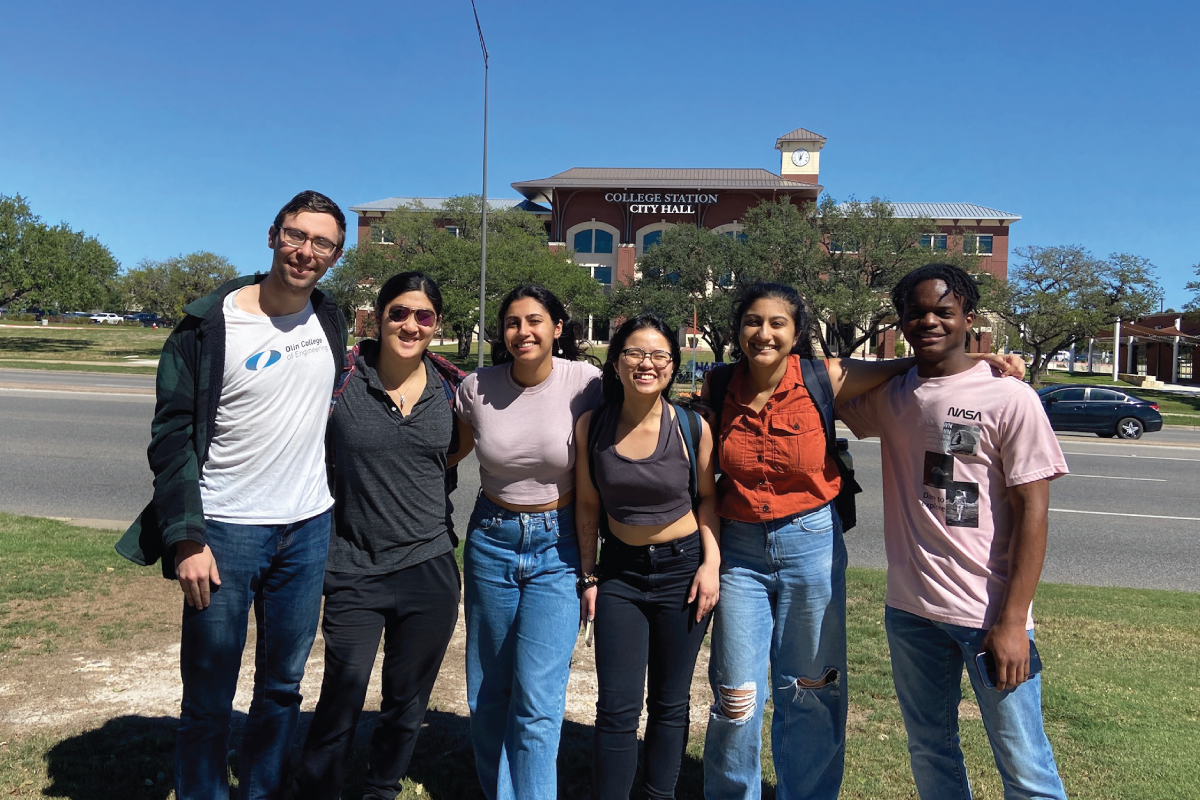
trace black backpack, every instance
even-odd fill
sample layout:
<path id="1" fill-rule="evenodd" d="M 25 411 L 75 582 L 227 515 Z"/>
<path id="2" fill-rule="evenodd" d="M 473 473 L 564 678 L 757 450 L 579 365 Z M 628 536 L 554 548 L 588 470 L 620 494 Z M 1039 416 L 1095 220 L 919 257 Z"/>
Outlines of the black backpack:
<path id="1" fill-rule="evenodd" d="M 802 381 L 821 416 L 825 435 L 828 456 L 833 459 L 843 483 L 834 503 L 842 522 L 842 531 L 848 531 L 856 525 L 856 507 L 854 495 L 862 491 L 854 476 L 854 471 L 839 455 L 839 443 L 847 441 L 836 437 L 834 425 L 834 394 L 824 362 L 818 359 L 800 359 Z M 714 426 L 714 437 L 718 436 L 721 428 L 720 416 L 736 364 L 721 364 L 710 371 L 708 381 L 708 401 L 718 419 Z"/>

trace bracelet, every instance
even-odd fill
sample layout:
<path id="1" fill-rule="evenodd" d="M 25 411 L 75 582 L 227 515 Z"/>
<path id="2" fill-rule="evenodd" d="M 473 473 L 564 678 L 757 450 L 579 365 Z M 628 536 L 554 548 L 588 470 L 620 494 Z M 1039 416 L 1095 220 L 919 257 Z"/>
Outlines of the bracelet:
<path id="1" fill-rule="evenodd" d="M 592 586 L 597 585 L 599 581 L 598 577 L 593 573 L 591 573 L 582 575 L 577 581 L 577 590 L 581 591 L 581 592 Z"/>

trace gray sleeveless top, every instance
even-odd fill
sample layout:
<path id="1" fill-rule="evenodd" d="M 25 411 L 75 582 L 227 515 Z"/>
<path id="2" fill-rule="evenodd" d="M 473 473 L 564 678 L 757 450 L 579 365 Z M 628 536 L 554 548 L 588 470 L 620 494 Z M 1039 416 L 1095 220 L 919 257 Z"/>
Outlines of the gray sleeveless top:
<path id="1" fill-rule="evenodd" d="M 617 453 L 614 440 L 620 410 L 602 406 L 594 412 L 600 416 L 593 461 L 596 481 L 605 511 L 619 523 L 633 525 L 657 525 L 671 523 L 685 516 L 692 508 L 689 490 L 690 466 L 683 443 L 678 433 L 678 416 L 672 421 L 667 409 L 667 401 L 662 399 L 659 440 L 655 450 L 647 459 L 632 459 Z"/>

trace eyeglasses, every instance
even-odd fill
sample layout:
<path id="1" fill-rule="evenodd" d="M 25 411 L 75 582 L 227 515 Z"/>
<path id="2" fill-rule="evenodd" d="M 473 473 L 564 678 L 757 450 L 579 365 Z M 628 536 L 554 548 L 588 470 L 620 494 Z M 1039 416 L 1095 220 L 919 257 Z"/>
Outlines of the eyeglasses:
<path id="1" fill-rule="evenodd" d="M 428 328 L 434 326 L 437 318 L 436 312 L 430 309 L 414 309 L 401 305 L 396 305 L 388 309 L 387 314 L 387 318 L 394 323 L 402 323 L 408 319 L 410 315 L 414 315 L 417 324 L 422 327 Z"/>
<path id="2" fill-rule="evenodd" d="M 648 356 L 653 366 L 657 368 L 665 367 L 671 364 L 673 360 L 671 354 L 666 351 L 658 350 L 652 352 L 648 352 L 638 348 L 627 348 L 620 351 L 626 362 L 631 366 L 639 366 Z"/>
<path id="3" fill-rule="evenodd" d="M 304 232 L 295 228 L 283 227 L 280 232 L 282 240 L 291 247 L 300 248 L 308 241 L 312 243 L 312 252 L 316 255 L 323 257 L 331 255 L 336 251 L 338 246 L 333 242 L 323 237 L 310 237 Z"/>

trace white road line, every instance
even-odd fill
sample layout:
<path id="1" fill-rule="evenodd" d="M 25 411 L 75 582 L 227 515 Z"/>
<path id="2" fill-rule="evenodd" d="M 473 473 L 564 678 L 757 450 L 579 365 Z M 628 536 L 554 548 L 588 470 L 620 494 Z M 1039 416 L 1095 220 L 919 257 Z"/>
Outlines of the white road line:
<path id="1" fill-rule="evenodd" d="M 1200 462 L 1200 458 L 1165 457 L 1161 456 L 1145 456 L 1134 454 L 1092 453 L 1085 453 L 1064 451 L 1064 455 L 1069 455 L 1093 457 L 1103 457 L 1122 458 L 1144 460 L 1163 460 L 1193 462 Z"/>
<path id="2" fill-rule="evenodd" d="M 1166 479 L 1159 479 L 1135 477 L 1117 476 L 1096 475 L 1073 473 L 1069 473 L 1068 477 L 1085 478 L 1122 480 L 1152 482 L 1166 482 Z"/>
<path id="3" fill-rule="evenodd" d="M 1190 517 L 1135 514 L 1130 513 L 1108 512 L 1077 510 L 1067 509 L 1052 508 L 1048 509 L 1055 512 L 1093 515 L 1114 516 L 1147 519 L 1178 520 L 1187 521 L 1195 521 L 1200 522 L 1200 518 Z"/>

